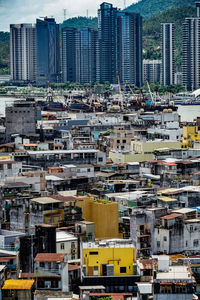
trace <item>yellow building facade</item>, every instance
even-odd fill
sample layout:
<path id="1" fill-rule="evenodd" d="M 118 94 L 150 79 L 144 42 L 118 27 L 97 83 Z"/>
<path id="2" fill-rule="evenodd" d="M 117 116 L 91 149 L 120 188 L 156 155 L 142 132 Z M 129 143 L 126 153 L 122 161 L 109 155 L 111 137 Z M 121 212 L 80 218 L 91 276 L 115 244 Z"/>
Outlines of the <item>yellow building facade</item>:
<path id="1" fill-rule="evenodd" d="M 80 201 L 77 202 L 77 206 L 81 207 L 82 208 L 82 212 L 83 218 L 87 221 L 94 222 L 95 224 L 95 238 L 99 239 L 118 238 L 122 236 L 119 233 L 119 221 L 118 214 L 119 216 L 118 207 L 118 203 L 114 202 L 107 201 L 101 200 L 95 200 L 94 197 L 85 196 L 81 197 L 80 196 Z"/>
<path id="2" fill-rule="evenodd" d="M 132 141 L 131 144 L 131 151 L 128 153 L 114 151 L 110 151 L 109 154 L 109 158 L 115 163 L 119 163 L 138 162 L 149 161 L 154 159 L 154 151 L 158 149 L 168 148 L 171 149 L 180 149 L 181 147 L 181 143 L 176 141 L 158 141 L 154 140 L 156 141 Z"/>
<path id="3" fill-rule="evenodd" d="M 183 129 L 183 135 L 181 141 L 181 147 L 184 148 L 188 148 L 188 147 L 192 148 L 195 141 L 196 142 L 200 142 L 200 134 L 198 132 L 198 126 L 184 126 Z"/>
<path id="4" fill-rule="evenodd" d="M 117 240 L 121 242 L 112 242 L 112 240 L 107 241 L 102 241 L 107 245 L 101 245 L 101 242 L 97 243 L 83 243 L 82 256 L 82 264 L 85 269 L 85 276 L 127 276 L 134 275 L 133 266 L 136 262 L 136 248 L 129 242 L 125 242 L 128 240 Z"/>

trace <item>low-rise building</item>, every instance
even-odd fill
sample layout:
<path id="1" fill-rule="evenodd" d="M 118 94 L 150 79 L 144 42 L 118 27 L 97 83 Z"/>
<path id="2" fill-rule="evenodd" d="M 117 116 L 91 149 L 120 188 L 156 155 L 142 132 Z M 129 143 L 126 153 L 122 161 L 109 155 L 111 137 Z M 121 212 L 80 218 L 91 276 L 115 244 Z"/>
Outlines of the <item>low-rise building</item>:
<path id="1" fill-rule="evenodd" d="M 187 264 L 185 265 L 170 265 L 170 261 L 169 258 L 160 256 L 162 257 L 158 257 L 158 267 L 157 271 L 153 280 L 153 299 L 158 300 L 166 300 L 164 299 L 171 300 L 185 300 L 194 299 L 193 296 L 195 285 L 195 280 L 190 269 Z"/>
<path id="2" fill-rule="evenodd" d="M 13 300 L 17 299 L 24 300 L 32 300 L 32 294 L 34 290 L 34 280 L 30 280 L 12 279 L 8 279 L 10 280 L 6 280 L 5 283 L 2 288 L 2 293 L 3 299 L 8 300 Z"/>
<path id="3" fill-rule="evenodd" d="M 97 200 L 92 196 L 83 196 L 79 197 L 80 201 L 77 202 L 77 205 L 82 208 L 83 218 L 87 221 L 94 222 L 95 224 L 95 238 L 99 239 L 112 238 L 118 238 L 120 237 L 119 230 L 119 223 L 118 214 L 119 216 L 118 207 L 118 203 L 109 201 L 107 200 Z"/>
<path id="4" fill-rule="evenodd" d="M 36 280 L 36 288 L 39 289 L 45 289 L 60 290 L 64 292 L 68 292 L 69 290 L 68 275 L 68 261 L 67 256 L 66 254 L 50 253 L 38 253 L 34 260 L 35 261 L 34 268 L 34 273 Z"/>
<path id="5" fill-rule="evenodd" d="M 83 266 L 83 271 L 86 276 L 113 276 L 134 275 L 134 270 L 133 266 L 136 262 L 136 250 L 131 241 L 132 240 L 116 240 L 103 240 L 98 243 L 92 242 L 82 244 L 82 258 L 81 258 Z"/>
<path id="6" fill-rule="evenodd" d="M 181 143 L 177 141 L 159 140 L 155 140 L 153 141 L 132 141 L 131 144 L 131 151 L 129 152 L 126 151 L 122 152 L 115 150 L 113 150 L 109 152 L 109 158 L 115 163 L 139 162 L 154 160 L 154 151 L 160 148 L 181 148 Z"/>
<path id="7" fill-rule="evenodd" d="M 59 231 L 56 232 L 56 252 L 58 253 L 62 253 L 67 254 L 69 260 L 73 260 L 78 258 L 78 238 L 73 235 L 68 233 L 68 232 L 59 230 L 61 231 Z"/>
<path id="8" fill-rule="evenodd" d="M 103 240 L 98 242 L 94 242 L 82 243 L 81 256 L 82 272 L 82 276 L 81 280 L 84 287 L 88 286 L 88 287 L 100 285 L 104 286 L 106 293 L 130 293 L 136 296 L 137 292 L 136 282 L 139 280 L 139 276 L 137 275 L 136 260 L 136 249 L 133 244 L 132 240 L 113 239 L 109 240 Z"/>

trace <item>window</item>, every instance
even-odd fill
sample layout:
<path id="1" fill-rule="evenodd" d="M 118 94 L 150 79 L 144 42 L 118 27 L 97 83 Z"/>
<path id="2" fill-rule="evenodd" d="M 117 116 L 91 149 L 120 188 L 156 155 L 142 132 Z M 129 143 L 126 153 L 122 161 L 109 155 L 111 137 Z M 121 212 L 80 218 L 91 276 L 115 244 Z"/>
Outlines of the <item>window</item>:
<path id="1" fill-rule="evenodd" d="M 185 245 L 187 248 L 188 244 L 188 241 L 186 241 Z"/>
<path id="2" fill-rule="evenodd" d="M 51 280 L 51 288 L 58 288 L 58 281 L 57 280 L 53 280 L 52 282 Z"/>
<path id="3" fill-rule="evenodd" d="M 160 241 L 157 241 L 157 246 L 159 249 L 160 245 Z"/>
<path id="4" fill-rule="evenodd" d="M 11 164 L 7 164 L 7 169 L 11 170 L 12 169 L 12 165 Z"/>
<path id="5" fill-rule="evenodd" d="M 120 140 L 117 140 L 117 143 L 120 143 Z"/>
<path id="6" fill-rule="evenodd" d="M 71 242 L 71 248 L 75 248 L 75 242 Z"/>
<path id="7" fill-rule="evenodd" d="M 197 239 L 193 240 L 193 245 L 194 247 L 198 247 L 199 243 L 199 241 L 200 240 Z"/>
<path id="8" fill-rule="evenodd" d="M 60 244 L 60 249 L 63 250 L 65 249 L 65 244 L 63 243 Z"/>
<path id="9" fill-rule="evenodd" d="M 99 158 L 98 159 L 99 162 L 103 162 L 103 158 L 101 157 Z"/>
<path id="10" fill-rule="evenodd" d="M 39 266 L 42 268 L 45 266 L 44 262 L 40 262 Z"/>
<path id="11" fill-rule="evenodd" d="M 98 251 L 92 251 L 88 253 L 91 255 L 98 255 Z"/>
<path id="12" fill-rule="evenodd" d="M 90 172 L 90 168 L 89 169 L 88 167 L 87 172 Z"/>
<path id="13" fill-rule="evenodd" d="M 51 267 L 51 262 L 48 262 L 48 268 L 50 271 Z"/>
<path id="14" fill-rule="evenodd" d="M 93 236 L 91 232 L 89 232 L 88 235 L 88 240 L 91 241 L 93 237 Z"/>
<path id="15" fill-rule="evenodd" d="M 126 140 L 123 140 L 123 143 L 126 143 Z"/>
<path id="16" fill-rule="evenodd" d="M 120 267 L 120 273 L 126 273 L 126 267 Z"/>
<path id="17" fill-rule="evenodd" d="M 167 241 L 167 237 L 165 235 L 163 238 L 164 241 Z"/>

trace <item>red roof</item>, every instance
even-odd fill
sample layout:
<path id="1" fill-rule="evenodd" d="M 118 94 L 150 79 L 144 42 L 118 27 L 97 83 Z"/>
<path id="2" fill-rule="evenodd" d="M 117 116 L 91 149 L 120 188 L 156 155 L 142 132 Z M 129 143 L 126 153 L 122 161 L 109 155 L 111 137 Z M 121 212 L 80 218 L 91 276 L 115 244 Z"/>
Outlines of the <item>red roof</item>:
<path id="1" fill-rule="evenodd" d="M 152 259 L 141 259 L 140 262 L 143 266 L 143 269 L 152 269 L 152 264 L 153 266 L 154 262 Z"/>
<path id="2" fill-rule="evenodd" d="M 172 213 L 174 214 L 167 215 L 163 217 L 160 218 L 163 219 L 168 220 L 173 219 L 179 217 L 181 217 L 181 214 Z"/>
<path id="3" fill-rule="evenodd" d="M 16 259 L 16 256 L 11 256 L 7 257 L 0 257 L 0 263 L 3 262 L 8 262 L 13 259 Z"/>
<path id="4" fill-rule="evenodd" d="M 176 166 L 177 164 L 176 163 L 168 162 L 163 162 L 164 165 L 169 166 Z"/>
<path id="5" fill-rule="evenodd" d="M 75 270 L 80 269 L 80 266 L 71 264 L 68 264 L 68 271 L 72 271 Z"/>
<path id="6" fill-rule="evenodd" d="M 54 195 L 50 197 L 56 200 L 58 200 L 64 202 L 75 202 L 79 200 L 76 196 L 64 196 L 58 195 Z"/>
<path id="7" fill-rule="evenodd" d="M 186 165 L 188 164 L 192 164 L 196 162 L 190 161 L 182 161 L 178 163 Z"/>
<path id="8" fill-rule="evenodd" d="M 35 274 L 33 273 L 21 273 L 20 277 L 21 279 L 24 278 L 22 279 L 27 278 L 34 278 L 35 276 Z"/>
<path id="9" fill-rule="evenodd" d="M 49 253 L 48 253 L 38 253 L 37 256 L 36 256 L 34 261 L 37 262 L 61 262 L 63 261 L 66 254 Z"/>
<path id="10" fill-rule="evenodd" d="M 12 160 L 9 161 L 4 160 L 0 161 L 1 166 L 2 165 L 5 164 L 17 164 L 17 162 L 15 161 L 10 161 Z"/>
<path id="11" fill-rule="evenodd" d="M 111 296 L 113 300 L 114 299 L 124 299 L 124 295 L 125 296 L 132 296 L 132 293 L 89 293 L 90 296 L 98 296 L 96 297 L 101 296 L 99 297 Z M 121 298 L 122 296 L 123 298 Z"/>

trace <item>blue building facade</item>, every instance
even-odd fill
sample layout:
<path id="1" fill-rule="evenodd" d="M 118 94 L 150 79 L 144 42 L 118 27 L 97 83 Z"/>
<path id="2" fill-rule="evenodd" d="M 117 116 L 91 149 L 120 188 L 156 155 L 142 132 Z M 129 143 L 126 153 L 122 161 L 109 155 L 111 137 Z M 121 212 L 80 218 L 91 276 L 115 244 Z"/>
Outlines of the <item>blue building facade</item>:
<path id="1" fill-rule="evenodd" d="M 118 31 L 117 38 L 117 63 L 118 61 L 117 67 L 119 74 L 121 83 L 125 83 L 128 82 L 137 86 L 137 87 L 141 87 L 143 83 L 143 71 L 142 48 L 142 18 L 140 14 L 124 12 L 119 11 L 117 18 L 117 27 Z"/>
<path id="2" fill-rule="evenodd" d="M 48 82 L 50 83 L 55 82 L 60 82 L 60 55 L 59 32 L 59 25 L 57 25 L 54 18 L 47 18 L 47 17 L 43 20 L 37 19 L 36 24 L 37 58 L 36 84 L 39 86 L 47 86 Z"/>
<path id="3" fill-rule="evenodd" d="M 101 83 L 108 81 L 111 83 L 117 83 L 117 15 L 118 9 L 111 4 L 105 2 L 100 5 L 100 9 L 98 11 L 98 37 L 97 60 L 97 81 Z"/>
<path id="4" fill-rule="evenodd" d="M 78 82 L 83 84 L 86 83 L 91 83 L 96 81 L 96 60 L 97 54 L 96 56 L 97 40 L 97 30 L 91 28 L 85 27 L 79 29 L 66 27 L 62 29 L 62 78 L 64 82 L 70 81 L 71 82 Z"/>

